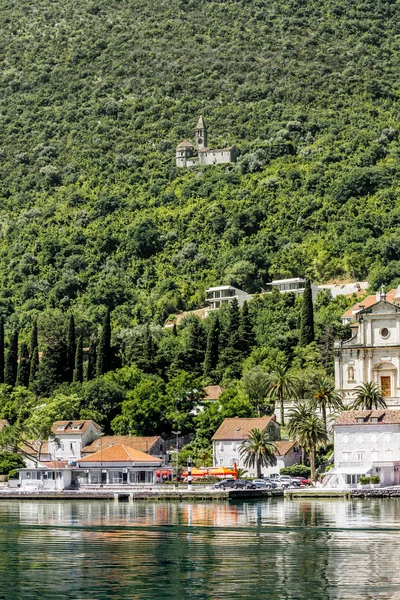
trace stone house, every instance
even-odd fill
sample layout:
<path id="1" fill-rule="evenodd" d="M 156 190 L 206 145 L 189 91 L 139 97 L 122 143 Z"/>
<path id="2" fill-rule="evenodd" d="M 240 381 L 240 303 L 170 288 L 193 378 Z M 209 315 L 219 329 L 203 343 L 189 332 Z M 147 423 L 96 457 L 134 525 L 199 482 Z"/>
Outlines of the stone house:
<path id="1" fill-rule="evenodd" d="M 324 479 L 324 487 L 350 488 L 356 487 L 361 476 L 379 475 L 381 486 L 400 485 L 400 410 L 364 410 L 362 411 L 343 411 L 334 423 L 334 469 L 328 472 Z"/>
<path id="2" fill-rule="evenodd" d="M 270 417 L 250 418 L 240 418 L 238 417 L 225 419 L 212 438 L 213 446 L 213 466 L 218 466 L 233 467 L 235 462 L 238 468 L 246 469 L 250 477 L 256 477 L 256 467 L 250 468 L 244 466 L 244 460 L 241 458 L 239 449 L 241 445 L 247 438 L 252 429 L 258 429 L 262 431 L 266 431 L 278 449 L 277 458 L 278 464 L 274 467 L 263 467 L 263 473 L 266 477 L 273 473 L 279 473 L 280 469 L 300 462 L 301 454 L 296 447 L 293 441 L 288 441 L 280 440 L 280 426 L 277 422 L 274 416 Z"/>

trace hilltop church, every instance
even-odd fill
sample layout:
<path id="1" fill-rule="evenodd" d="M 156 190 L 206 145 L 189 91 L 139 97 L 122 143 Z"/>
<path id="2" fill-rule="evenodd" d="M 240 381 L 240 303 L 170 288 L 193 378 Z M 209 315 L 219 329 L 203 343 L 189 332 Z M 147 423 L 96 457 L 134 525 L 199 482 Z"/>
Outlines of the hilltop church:
<path id="1" fill-rule="evenodd" d="M 235 146 L 219 149 L 211 149 L 207 147 L 207 130 L 203 116 L 200 117 L 196 127 L 196 148 L 189 140 L 184 140 L 176 147 L 176 167 L 190 167 L 202 165 L 211 165 L 235 162 L 238 156 L 238 152 Z"/>

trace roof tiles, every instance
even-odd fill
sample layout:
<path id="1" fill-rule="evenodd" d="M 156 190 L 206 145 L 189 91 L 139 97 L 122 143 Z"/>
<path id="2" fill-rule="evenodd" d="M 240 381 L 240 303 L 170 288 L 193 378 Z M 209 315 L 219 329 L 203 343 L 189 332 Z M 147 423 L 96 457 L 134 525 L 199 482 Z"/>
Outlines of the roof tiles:
<path id="1" fill-rule="evenodd" d="M 160 459 L 129 447 L 124 444 L 118 444 L 116 445 L 110 446 L 102 451 L 97 452 L 77 461 L 79 464 L 84 463 L 91 463 L 95 462 L 102 463 L 130 463 L 134 462 L 145 463 L 153 463 L 158 465 L 162 462 Z"/>
<path id="2" fill-rule="evenodd" d="M 240 418 L 237 417 L 233 418 L 226 418 L 213 436 L 211 440 L 245 440 L 252 429 L 258 429 L 262 431 L 266 428 L 271 421 L 276 419 L 273 417 L 251 418 Z"/>
<path id="3" fill-rule="evenodd" d="M 400 424 L 400 410 L 352 410 L 348 411 L 344 411 L 339 415 L 334 424 L 334 426 L 350 425 L 361 425 L 396 424 Z M 359 419 L 364 419 L 363 422 L 359 422 Z M 379 419 L 376 421 L 372 421 L 372 419 Z"/>

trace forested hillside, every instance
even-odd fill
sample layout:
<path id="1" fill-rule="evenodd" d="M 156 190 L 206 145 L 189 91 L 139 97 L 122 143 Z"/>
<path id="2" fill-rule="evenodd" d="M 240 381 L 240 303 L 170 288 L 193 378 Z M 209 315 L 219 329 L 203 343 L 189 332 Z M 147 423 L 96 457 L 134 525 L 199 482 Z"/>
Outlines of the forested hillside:
<path id="1" fill-rule="evenodd" d="M 200 305 L 207 285 L 232 283 L 254 293 L 275 277 L 305 275 L 318 282 L 336 278 L 368 278 L 373 286 L 400 282 L 399 129 L 400 2 L 363 0 L 278 1 L 132 0 L 1 1 L 0 44 L 1 75 L 0 144 L 0 309 L 6 320 L 6 338 L 11 345 L 11 330 L 18 326 L 21 340 L 27 342 L 33 318 L 38 315 L 40 351 L 67 339 L 68 317 L 72 311 L 85 346 L 98 331 L 107 307 L 112 310 L 113 344 L 118 348 L 119 364 L 136 364 L 151 336 L 161 340 L 160 326 L 170 313 Z M 251 310 L 257 347 L 277 345 L 290 362 L 298 339 L 298 306 L 259 300 Z M 175 168 L 175 146 L 184 138 L 190 138 L 200 113 L 207 119 L 210 146 L 236 144 L 242 154 L 236 165 L 180 170 Z M 333 321 L 345 306 L 338 303 L 329 310 L 322 302 L 316 341 L 331 347 Z M 166 377 L 171 367 L 186 368 L 171 355 L 177 343 L 164 336 L 162 356 L 150 371 Z"/>

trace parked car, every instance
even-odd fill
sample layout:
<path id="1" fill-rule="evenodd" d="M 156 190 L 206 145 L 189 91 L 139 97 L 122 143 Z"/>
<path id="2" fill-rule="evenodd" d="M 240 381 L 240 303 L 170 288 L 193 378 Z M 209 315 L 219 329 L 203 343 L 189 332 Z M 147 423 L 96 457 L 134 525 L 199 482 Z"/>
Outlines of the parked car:
<path id="1" fill-rule="evenodd" d="M 269 479 L 265 478 L 263 479 L 256 479 L 251 482 L 259 489 L 272 489 L 277 487 L 275 482 L 271 482 Z"/>
<path id="2" fill-rule="evenodd" d="M 302 477 L 291 477 L 292 482 L 292 486 L 293 485 L 297 487 L 300 487 L 302 484 L 304 478 Z"/>
<path id="3" fill-rule="evenodd" d="M 278 487 L 287 488 L 293 486 L 292 479 L 290 476 L 286 475 L 282 475 L 276 481 Z"/>
<path id="4" fill-rule="evenodd" d="M 216 489 L 256 489 L 255 483 L 237 479 L 238 480 L 231 479 L 223 480 L 213 486 Z"/>
<path id="5" fill-rule="evenodd" d="M 301 484 L 305 486 L 313 486 L 314 484 L 314 483 L 311 479 L 303 478 Z"/>

